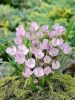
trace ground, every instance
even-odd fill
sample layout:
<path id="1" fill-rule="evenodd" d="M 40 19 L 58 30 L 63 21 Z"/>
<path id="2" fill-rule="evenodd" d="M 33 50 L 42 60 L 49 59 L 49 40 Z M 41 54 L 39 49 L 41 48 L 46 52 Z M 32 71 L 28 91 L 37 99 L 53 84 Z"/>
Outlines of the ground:
<path id="1" fill-rule="evenodd" d="M 40 87 L 37 88 L 36 92 L 33 92 L 30 88 L 30 87 L 26 86 L 28 87 L 24 87 L 25 81 L 25 80 L 22 76 L 18 76 L 8 77 L 4 79 L 0 80 L 0 100 L 75 100 L 75 78 L 73 78 L 69 75 L 59 75 L 55 77 L 55 79 L 54 77 L 50 83 L 50 88 L 47 87 L 43 89 Z"/>

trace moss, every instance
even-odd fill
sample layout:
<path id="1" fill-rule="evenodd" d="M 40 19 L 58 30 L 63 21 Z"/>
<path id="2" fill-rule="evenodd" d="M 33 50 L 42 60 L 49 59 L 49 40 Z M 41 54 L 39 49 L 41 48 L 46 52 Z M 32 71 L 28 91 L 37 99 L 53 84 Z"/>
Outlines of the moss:
<path id="1" fill-rule="evenodd" d="M 0 80 L 0 100 L 75 100 L 75 78 L 70 77 L 72 76 L 66 75 L 60 75 L 62 76 L 57 76 L 53 78 L 51 83 L 50 84 L 52 88 L 53 91 L 52 91 L 47 87 L 44 89 L 39 89 L 35 92 L 31 91 L 30 87 L 26 86 L 28 87 L 24 87 L 25 83 L 25 79 L 20 76 L 8 77 L 2 80 Z"/>
<path id="2" fill-rule="evenodd" d="M 54 79 L 53 79 L 51 84 L 52 84 L 54 94 L 59 96 L 56 97 L 62 98 L 59 100 L 75 100 L 75 78 L 73 78 L 69 75 L 61 75 L 63 76 L 59 76 Z M 57 98 L 57 100 L 58 100 L 58 99 Z"/>

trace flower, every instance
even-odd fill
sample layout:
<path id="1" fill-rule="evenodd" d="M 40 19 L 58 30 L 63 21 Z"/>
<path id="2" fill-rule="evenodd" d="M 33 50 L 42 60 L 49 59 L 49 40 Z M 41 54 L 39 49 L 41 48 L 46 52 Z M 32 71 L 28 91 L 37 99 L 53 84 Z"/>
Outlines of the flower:
<path id="1" fill-rule="evenodd" d="M 33 47 L 34 48 L 30 47 L 30 52 L 35 55 L 36 58 L 41 59 L 44 57 L 44 54 L 41 49 L 40 49 Z"/>
<path id="2" fill-rule="evenodd" d="M 21 37 L 25 36 L 25 31 L 23 26 L 21 25 L 19 25 L 16 29 L 16 35 L 17 37 Z"/>
<path id="3" fill-rule="evenodd" d="M 71 52 L 72 48 L 70 47 L 66 48 L 63 49 L 64 54 L 69 54 Z"/>
<path id="4" fill-rule="evenodd" d="M 42 50 L 38 49 L 37 48 L 35 52 L 34 50 L 35 57 L 39 59 L 42 59 L 44 56 L 44 52 L 43 54 Z"/>
<path id="5" fill-rule="evenodd" d="M 14 43 L 17 45 L 20 45 L 22 43 L 22 39 L 19 37 L 18 37 L 14 39 Z"/>
<path id="6" fill-rule="evenodd" d="M 43 32 L 48 32 L 48 25 L 44 25 L 40 27 L 40 30 Z"/>
<path id="7" fill-rule="evenodd" d="M 31 58 L 27 60 L 25 64 L 26 66 L 30 68 L 34 68 L 35 66 L 35 59 Z"/>
<path id="8" fill-rule="evenodd" d="M 69 54 L 71 52 L 72 48 L 70 47 L 68 42 L 67 42 L 63 44 L 60 48 L 63 50 L 64 54 Z"/>
<path id="9" fill-rule="evenodd" d="M 37 23 L 36 22 L 32 22 L 31 25 L 30 30 L 33 31 L 37 31 L 39 27 Z"/>
<path id="10" fill-rule="evenodd" d="M 22 64 L 26 61 L 25 58 L 24 54 L 20 51 L 18 50 L 16 53 L 15 58 L 15 62 L 19 63 L 17 64 Z"/>
<path id="11" fill-rule="evenodd" d="M 44 60 L 44 63 L 48 63 L 49 64 L 51 60 L 51 58 L 50 57 L 46 55 L 43 60 Z"/>
<path id="12" fill-rule="evenodd" d="M 30 53 L 35 54 L 37 49 L 36 47 L 30 47 Z"/>
<path id="13" fill-rule="evenodd" d="M 33 46 L 37 47 L 39 45 L 39 41 L 37 40 L 32 40 L 32 42 Z"/>
<path id="14" fill-rule="evenodd" d="M 69 54 L 71 52 L 72 48 L 68 45 L 66 43 L 66 46 L 65 43 L 62 47 L 63 47 L 63 50 L 64 54 Z M 63 46 L 65 45 L 65 47 Z"/>
<path id="15" fill-rule="evenodd" d="M 38 38 L 42 38 L 44 34 L 43 32 L 39 31 L 37 33 L 36 31 L 36 35 Z"/>
<path id="16" fill-rule="evenodd" d="M 59 35 L 63 35 L 66 30 L 64 27 L 59 25 L 60 24 L 55 24 L 53 27 L 53 29 L 59 33 Z"/>
<path id="17" fill-rule="evenodd" d="M 53 57 L 57 56 L 59 54 L 59 50 L 55 48 L 51 48 L 49 52 L 49 56 L 50 55 Z"/>
<path id="18" fill-rule="evenodd" d="M 59 35 L 57 31 L 49 31 L 48 34 L 49 38 L 57 37 Z"/>
<path id="19" fill-rule="evenodd" d="M 42 77 L 44 74 L 43 68 L 39 67 L 38 67 L 34 69 L 33 72 L 36 77 Z"/>
<path id="20" fill-rule="evenodd" d="M 11 55 L 15 55 L 16 53 L 16 47 L 14 46 L 12 47 L 8 47 L 6 50 L 7 53 Z"/>
<path id="21" fill-rule="evenodd" d="M 57 38 L 53 38 L 52 41 L 52 45 L 55 46 L 61 46 L 63 43 L 63 39 L 62 38 L 58 39 Z"/>
<path id="22" fill-rule="evenodd" d="M 48 39 L 43 39 L 41 46 L 40 44 L 41 49 L 48 49 L 49 45 L 48 44 Z"/>
<path id="23" fill-rule="evenodd" d="M 18 49 L 25 55 L 27 55 L 29 51 L 29 49 L 23 44 L 19 45 L 18 44 Z"/>
<path id="24" fill-rule="evenodd" d="M 58 61 L 53 61 L 52 64 L 52 69 L 58 69 L 60 66 L 60 62 Z"/>
<path id="25" fill-rule="evenodd" d="M 44 74 L 49 75 L 52 71 L 50 67 L 48 66 L 44 68 Z"/>
<path id="26" fill-rule="evenodd" d="M 25 72 L 22 72 L 22 75 L 25 77 L 30 77 L 33 73 L 30 68 L 26 67 Z"/>

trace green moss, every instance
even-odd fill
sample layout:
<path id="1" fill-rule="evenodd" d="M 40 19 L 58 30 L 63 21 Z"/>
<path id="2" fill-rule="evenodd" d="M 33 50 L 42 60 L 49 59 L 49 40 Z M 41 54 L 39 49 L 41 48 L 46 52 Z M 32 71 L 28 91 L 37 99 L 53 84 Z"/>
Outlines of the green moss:
<path id="1" fill-rule="evenodd" d="M 53 78 L 51 83 L 50 84 L 52 88 L 53 92 L 52 90 L 52 93 L 49 87 L 47 87 L 44 89 L 39 89 L 35 92 L 31 91 L 31 88 L 29 86 L 25 86 L 25 79 L 23 77 L 19 76 L 18 77 L 16 76 L 8 78 L 1 80 L 0 81 L 0 100 L 75 100 L 75 78 L 70 77 L 72 76 L 66 75 L 60 75 L 62 76 L 57 76 L 54 78 Z"/>

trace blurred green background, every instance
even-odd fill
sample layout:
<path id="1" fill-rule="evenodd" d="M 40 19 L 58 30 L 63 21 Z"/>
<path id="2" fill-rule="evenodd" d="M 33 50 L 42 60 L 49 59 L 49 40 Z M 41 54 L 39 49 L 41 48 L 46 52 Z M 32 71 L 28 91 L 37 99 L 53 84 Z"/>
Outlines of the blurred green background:
<path id="1" fill-rule="evenodd" d="M 11 66 L 13 66 L 13 64 L 11 65 L 10 64 L 8 61 L 8 56 L 5 51 L 6 47 L 13 43 L 11 43 L 12 37 L 14 37 L 15 29 L 19 24 L 23 24 L 26 28 L 28 24 L 29 25 L 30 22 L 35 21 L 42 25 L 43 24 L 48 24 L 50 28 L 54 23 L 58 23 L 65 26 L 67 30 L 65 38 L 65 40 L 70 42 L 72 47 L 75 48 L 75 0 L 0 0 L 0 61 L 1 59 L 0 64 L 0 76 L 12 75 L 13 71 L 14 73 L 14 68 L 12 67 L 8 67 Z M 75 57 L 75 56 L 73 53 L 74 57 Z M 4 72 L 4 73 L 2 72 L 3 70 Z M 4 66 L 6 67 L 3 67 Z M 7 70 L 8 69 L 10 70 Z"/>

